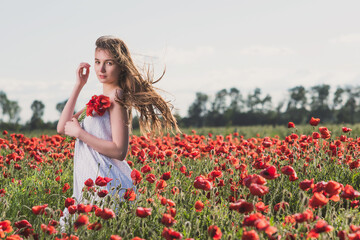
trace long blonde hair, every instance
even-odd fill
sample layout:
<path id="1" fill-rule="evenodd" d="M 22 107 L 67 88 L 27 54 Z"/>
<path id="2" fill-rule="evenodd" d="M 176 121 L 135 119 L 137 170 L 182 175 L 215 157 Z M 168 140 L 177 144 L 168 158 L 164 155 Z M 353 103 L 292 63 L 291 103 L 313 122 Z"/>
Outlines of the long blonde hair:
<path id="1" fill-rule="evenodd" d="M 96 40 L 96 49 L 101 49 L 109 51 L 113 56 L 116 62 L 121 67 L 121 72 L 118 81 L 118 85 L 123 91 L 123 95 L 121 98 L 117 97 L 116 101 L 128 110 L 129 124 L 131 129 L 132 117 L 132 107 L 140 114 L 139 119 L 140 130 L 143 135 L 148 132 L 155 133 L 161 133 L 163 129 L 173 132 L 173 130 L 180 132 L 175 118 L 171 112 L 173 107 L 171 103 L 164 100 L 156 91 L 156 88 L 152 85 L 159 81 L 164 76 L 165 70 L 160 78 L 154 81 L 152 74 L 148 71 L 142 75 L 135 66 L 127 46 L 121 39 L 110 36 L 102 36 Z"/>

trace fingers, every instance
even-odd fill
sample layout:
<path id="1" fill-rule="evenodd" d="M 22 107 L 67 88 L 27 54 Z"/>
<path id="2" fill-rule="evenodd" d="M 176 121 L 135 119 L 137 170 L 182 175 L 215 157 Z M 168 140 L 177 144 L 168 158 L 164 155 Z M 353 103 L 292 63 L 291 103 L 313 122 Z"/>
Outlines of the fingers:
<path id="1" fill-rule="evenodd" d="M 81 62 L 83 63 L 80 63 L 78 68 L 77 70 L 78 74 L 80 77 L 83 76 L 88 76 L 89 74 L 89 69 L 91 66 L 91 65 L 85 62 Z"/>

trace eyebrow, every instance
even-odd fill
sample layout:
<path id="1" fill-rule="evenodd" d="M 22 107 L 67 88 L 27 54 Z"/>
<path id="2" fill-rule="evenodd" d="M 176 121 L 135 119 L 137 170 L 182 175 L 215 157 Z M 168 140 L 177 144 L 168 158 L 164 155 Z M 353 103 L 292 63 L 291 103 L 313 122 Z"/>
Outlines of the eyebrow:
<path id="1" fill-rule="evenodd" d="M 106 59 L 103 61 L 116 61 L 113 59 Z M 96 58 L 95 58 L 95 60 L 100 60 Z"/>

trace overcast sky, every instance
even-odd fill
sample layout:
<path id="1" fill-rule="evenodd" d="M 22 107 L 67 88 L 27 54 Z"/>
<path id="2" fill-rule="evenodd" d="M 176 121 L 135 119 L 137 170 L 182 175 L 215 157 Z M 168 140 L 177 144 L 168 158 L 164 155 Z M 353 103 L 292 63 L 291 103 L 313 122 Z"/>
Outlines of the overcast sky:
<path id="1" fill-rule="evenodd" d="M 244 96 L 257 87 L 261 87 L 263 95 L 270 94 L 273 98 L 273 105 L 287 97 L 288 89 L 300 85 L 310 87 L 319 84 L 330 84 L 333 91 L 338 86 L 350 85 L 357 86 L 360 80 L 360 0 L 348 1 L 321 0 L 315 1 L 268 0 L 236 1 L 189 0 L 177 1 L 122 1 L 118 0 L 110 1 L 66 1 L 6 1 L 0 0 L 0 89 L 6 93 L 9 99 L 18 101 L 21 108 L 21 122 L 28 121 L 31 117 L 30 105 L 35 100 L 41 100 L 45 105 L 44 121 L 54 121 L 60 117 L 55 108 L 56 104 L 68 98 L 75 81 L 75 71 L 79 63 L 85 61 L 93 65 L 95 41 L 101 35 L 113 35 L 119 37 L 125 41 L 139 66 L 144 63 L 152 63 L 155 69 L 155 76 L 159 76 L 166 65 L 166 75 L 156 86 L 168 92 L 166 98 L 172 101 L 179 114 L 186 117 L 188 106 L 194 101 L 196 92 L 203 92 L 211 95 L 224 88 L 237 87 Z M 76 108 L 81 109 L 93 94 L 101 94 L 102 89 L 92 69 L 87 85 L 81 93 Z"/>

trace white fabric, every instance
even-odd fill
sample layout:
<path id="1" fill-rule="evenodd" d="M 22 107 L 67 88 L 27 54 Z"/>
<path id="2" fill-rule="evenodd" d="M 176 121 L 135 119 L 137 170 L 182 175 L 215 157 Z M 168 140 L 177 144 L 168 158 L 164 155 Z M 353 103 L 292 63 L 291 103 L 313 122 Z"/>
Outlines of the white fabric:
<path id="1" fill-rule="evenodd" d="M 109 191 L 109 194 L 113 195 L 117 192 L 116 188 L 121 184 L 121 189 L 119 193 L 120 200 L 122 200 L 124 192 L 129 188 L 133 187 L 131 176 L 131 169 L 126 160 L 122 161 L 110 158 L 96 151 L 85 143 L 77 139 L 75 143 L 74 158 L 73 192 L 73 196 L 77 203 L 83 202 L 88 204 L 88 200 L 82 198 L 82 191 L 85 181 L 90 178 L 95 182 L 96 178 L 99 176 L 112 178 L 113 180 L 108 183 L 106 187 L 101 187 L 101 189 L 105 189 Z M 86 116 L 84 120 L 80 124 L 85 131 L 101 139 L 112 141 L 112 136 L 109 111 L 106 111 L 103 116 L 99 116 L 94 111 L 94 116 Z M 64 209 L 64 216 L 60 220 L 61 225 L 64 226 L 64 219 L 69 215 L 67 208 Z M 95 200 L 99 200 L 99 198 L 90 200 L 91 204 Z"/>
<path id="2" fill-rule="evenodd" d="M 125 190 L 125 188 L 132 188 L 133 186 L 131 175 L 131 169 L 125 160 L 122 161 L 110 158 L 99 153 L 83 142 L 77 139 L 75 144 L 74 159 L 73 195 L 74 198 L 79 202 L 81 201 L 82 189 L 85 186 L 84 183 L 89 177 L 95 182 L 97 176 L 108 177 L 114 179 L 107 185 L 106 189 L 110 192 L 112 187 L 117 187 L 120 183 L 123 190 L 119 193 L 121 197 Z M 88 116 L 81 122 L 82 128 L 87 132 L 101 139 L 112 141 L 112 136 L 109 111 L 106 111 L 103 116 L 99 116 L 94 112 L 94 117 Z"/>

